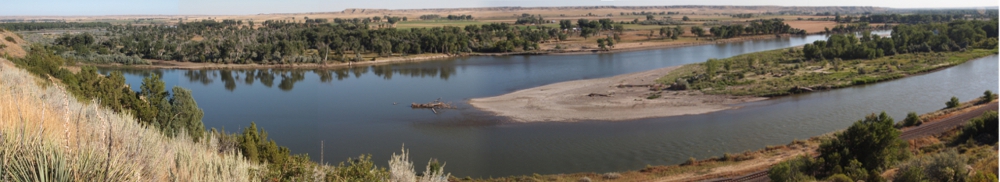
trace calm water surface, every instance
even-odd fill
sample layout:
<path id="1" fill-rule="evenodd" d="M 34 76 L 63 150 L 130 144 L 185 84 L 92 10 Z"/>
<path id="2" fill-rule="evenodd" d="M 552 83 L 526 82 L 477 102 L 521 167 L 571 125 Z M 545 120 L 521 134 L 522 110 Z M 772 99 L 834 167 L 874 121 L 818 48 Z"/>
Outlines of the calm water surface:
<path id="1" fill-rule="evenodd" d="M 758 149 L 768 145 L 776 145 L 845 128 L 865 114 L 885 110 L 899 121 L 910 111 L 921 113 L 940 109 L 952 95 L 967 100 L 979 96 L 985 89 L 998 90 L 997 56 L 987 57 L 936 72 L 877 84 L 779 98 L 744 104 L 742 108 L 707 114 L 647 119 L 620 122 L 588 121 L 569 123 L 512 123 L 467 106 L 466 101 L 471 98 L 494 96 L 532 87 L 564 81 L 604 77 L 704 61 L 709 58 L 721 58 L 752 52 L 796 46 L 825 38 L 821 35 L 608 54 L 475 57 L 416 63 L 333 70 L 125 70 L 128 82 L 138 89 L 142 76 L 152 73 L 162 74 L 166 83 L 191 89 L 199 105 L 205 112 L 205 126 L 236 132 L 254 122 L 267 131 L 272 139 L 296 153 L 306 153 L 319 162 L 321 141 L 325 142 L 324 161 L 335 163 L 368 152 L 381 167 L 387 165 L 388 157 L 405 145 L 420 168 L 432 157 L 447 163 L 446 171 L 458 176 L 493 176 L 634 170 L 649 165 L 679 164 L 690 157 L 703 158 Z M 434 114 L 430 110 L 410 109 L 408 104 L 432 101 L 438 99 L 458 105 L 459 109 Z"/>

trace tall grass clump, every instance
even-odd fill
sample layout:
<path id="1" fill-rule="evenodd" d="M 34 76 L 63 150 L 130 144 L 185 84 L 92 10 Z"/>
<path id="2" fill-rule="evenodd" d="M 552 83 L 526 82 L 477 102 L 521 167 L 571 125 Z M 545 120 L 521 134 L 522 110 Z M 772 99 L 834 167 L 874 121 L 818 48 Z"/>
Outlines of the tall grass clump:
<path id="1" fill-rule="evenodd" d="M 35 77 L 25 71 L 1 64 L 0 65 L 0 92 L 0 152 L 0 181 L 259 181 L 265 169 L 262 165 L 249 162 L 238 152 L 220 150 L 219 135 L 211 134 L 196 142 L 185 134 L 171 139 L 156 129 L 143 126 L 130 115 L 118 113 L 99 106 L 95 103 L 84 103 L 72 98 L 66 91 L 46 80 Z"/>

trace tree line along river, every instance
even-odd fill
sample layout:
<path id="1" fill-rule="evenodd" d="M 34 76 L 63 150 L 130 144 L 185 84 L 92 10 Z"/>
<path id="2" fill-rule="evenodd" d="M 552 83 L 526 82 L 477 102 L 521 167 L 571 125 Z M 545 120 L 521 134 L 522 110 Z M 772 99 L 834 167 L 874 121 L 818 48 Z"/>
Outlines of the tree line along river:
<path id="1" fill-rule="evenodd" d="M 777 98 L 742 104 L 742 108 L 705 114 L 613 122 L 595 121 L 533 123 L 514 123 L 472 108 L 466 103 L 467 99 L 499 95 L 523 89 L 564 81 L 605 77 L 705 61 L 710 58 L 722 58 L 747 53 L 798 46 L 826 38 L 822 35 L 807 36 L 604 54 L 463 57 L 437 61 L 326 70 L 294 70 L 272 69 L 244 70 L 149 70 L 102 68 L 102 72 L 117 70 L 125 72 L 127 82 L 136 90 L 145 74 L 161 74 L 168 88 L 176 85 L 190 89 L 205 114 L 203 120 L 206 127 L 238 132 L 253 121 L 280 145 L 289 147 L 293 153 L 306 153 L 317 162 L 322 154 L 328 164 L 370 153 L 378 165 L 386 165 L 389 156 L 405 144 L 417 166 L 423 166 L 428 159 L 435 158 L 447 164 L 445 170 L 456 176 L 493 177 L 515 175 L 636 170 L 648 165 L 664 165 L 679 164 L 690 157 L 703 158 L 758 149 L 768 145 L 777 145 L 846 128 L 866 114 L 884 110 L 899 121 L 908 112 L 924 113 L 942 108 L 949 97 L 956 96 L 964 101 L 981 95 L 984 90 L 997 90 L 997 56 L 990 56 L 934 72 L 881 83 Z M 429 102 L 439 98 L 458 106 L 455 110 L 443 110 L 436 114 L 429 110 L 411 109 L 408 104 Z M 324 153 L 320 154 L 321 140 L 325 145 Z"/>

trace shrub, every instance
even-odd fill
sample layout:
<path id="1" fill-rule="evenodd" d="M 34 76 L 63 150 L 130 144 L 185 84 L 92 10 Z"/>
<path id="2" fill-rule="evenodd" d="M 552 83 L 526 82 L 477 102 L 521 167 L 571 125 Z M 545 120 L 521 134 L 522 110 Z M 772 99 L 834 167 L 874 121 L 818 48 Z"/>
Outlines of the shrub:
<path id="1" fill-rule="evenodd" d="M 690 157 L 687 161 L 681 164 L 682 165 L 695 165 L 697 164 L 697 160 L 693 157 Z"/>
<path id="2" fill-rule="evenodd" d="M 800 156 L 791 160 L 785 161 L 774 165 L 768 172 L 768 176 L 772 181 L 777 182 L 788 182 L 811 181 L 816 181 L 812 176 L 805 174 L 810 171 L 813 165 L 812 159 L 806 156 Z"/>
<path id="3" fill-rule="evenodd" d="M 960 135 L 956 138 L 955 143 L 965 142 L 967 140 L 972 139 L 978 142 L 986 144 L 992 144 L 998 142 L 997 132 L 998 134 L 998 113 L 995 111 L 987 111 L 980 116 L 976 118 L 969 120 L 962 130 Z"/>
<path id="4" fill-rule="evenodd" d="M 996 97 L 992 91 L 988 90 L 987 89 L 984 93 L 984 94 L 981 98 L 983 99 L 979 102 L 980 104 L 984 103 L 988 103 L 995 99 L 996 99 Z"/>
<path id="5" fill-rule="evenodd" d="M 922 124 L 922 122 L 918 115 L 914 112 L 909 112 L 904 120 L 904 125 L 902 126 L 918 126 Z"/>
<path id="6" fill-rule="evenodd" d="M 334 178 L 330 181 L 385 181 L 389 175 L 387 171 L 383 168 L 377 168 L 369 155 L 361 155 L 356 159 L 348 158 L 347 166 L 342 162 L 336 167 L 332 177 L 326 177 L 329 178 Z"/>
<path id="7" fill-rule="evenodd" d="M 849 177 L 847 175 L 841 174 L 836 174 L 829 177 L 828 177 L 826 181 L 833 182 L 852 182 L 855 180 L 853 180 Z"/>
<path id="8" fill-rule="evenodd" d="M 966 166 L 968 158 L 960 154 L 952 148 L 947 151 L 911 160 L 908 162 L 900 166 L 899 170 L 901 173 L 896 176 L 896 181 L 966 181 L 968 172 Z"/>
<path id="9" fill-rule="evenodd" d="M 968 180 L 968 181 L 975 182 L 994 182 L 998 181 L 998 180 L 997 176 L 992 173 L 985 171 L 979 171 Z"/>
<path id="10" fill-rule="evenodd" d="M 389 181 L 408 182 L 446 182 L 450 174 L 444 174 L 443 171 L 444 165 L 440 165 L 436 160 L 432 159 L 428 164 L 420 177 L 416 174 L 413 167 L 413 163 L 409 160 L 408 152 L 404 147 L 401 154 L 398 155 L 394 153 L 389 162 Z"/>
<path id="11" fill-rule="evenodd" d="M 958 98 L 953 96 L 947 103 L 946 101 L 946 108 L 955 108 L 959 106 L 960 104 L 960 102 Z"/>
<path id="12" fill-rule="evenodd" d="M 12 43 L 17 43 L 12 37 L 8 36 L 7 37 L 6 35 L 5 40 Z"/>
<path id="13" fill-rule="evenodd" d="M 895 162 L 907 158 L 908 154 L 905 149 L 907 148 L 907 143 L 899 139 L 900 131 L 893 127 L 893 119 L 884 112 L 878 115 L 873 114 L 866 116 L 864 120 L 860 120 L 856 122 L 844 132 L 837 134 L 835 139 L 828 140 L 823 142 L 818 150 L 820 153 L 820 158 L 825 161 L 824 168 L 829 169 L 833 169 L 839 166 L 847 166 L 860 165 L 859 170 L 868 171 L 881 171 Z M 844 173 L 851 176 L 851 173 Z"/>

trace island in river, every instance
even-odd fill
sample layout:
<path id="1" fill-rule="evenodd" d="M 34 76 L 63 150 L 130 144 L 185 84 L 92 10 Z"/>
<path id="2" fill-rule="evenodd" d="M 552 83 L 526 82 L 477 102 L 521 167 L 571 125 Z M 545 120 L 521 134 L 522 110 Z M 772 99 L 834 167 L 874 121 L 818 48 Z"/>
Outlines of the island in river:
<path id="1" fill-rule="evenodd" d="M 656 85 L 654 81 L 681 66 L 674 66 L 641 72 L 626 74 L 605 78 L 579 80 L 556 83 L 522 90 L 511 93 L 493 97 L 471 99 L 469 103 L 474 107 L 522 122 L 533 121 L 621 120 L 694 114 L 699 114 L 734 108 L 733 104 L 761 100 L 765 97 L 716 95 L 705 95 L 701 91 L 685 90 L 662 90 L 662 85 Z"/>
<path id="2" fill-rule="evenodd" d="M 787 57 L 801 57 L 801 48 L 790 48 L 741 55 L 719 60 L 657 69 L 643 72 L 620 75 L 612 77 L 561 82 L 527 89 L 492 97 L 470 99 L 470 105 L 483 110 L 521 122 L 600 120 L 615 121 L 705 113 L 735 108 L 734 104 L 763 100 L 770 96 L 777 96 L 891 80 L 957 65 L 976 58 L 996 54 L 997 50 L 980 49 L 965 51 L 934 53 L 910 53 L 871 59 L 845 61 L 839 66 L 829 66 L 834 62 L 787 63 Z M 704 77 L 706 64 L 713 64 L 717 62 L 731 62 L 742 64 L 754 59 L 760 64 L 768 64 L 770 71 L 760 71 L 756 74 L 751 72 L 739 72 L 739 79 L 725 81 L 732 85 L 723 85 L 704 82 L 692 82 L 689 89 L 668 89 L 672 80 L 691 80 Z M 906 64 L 882 69 L 889 63 Z M 746 71 L 728 65 L 733 72 Z M 759 58 L 773 58 L 772 63 Z M 855 69 L 843 69 L 848 66 Z"/>

